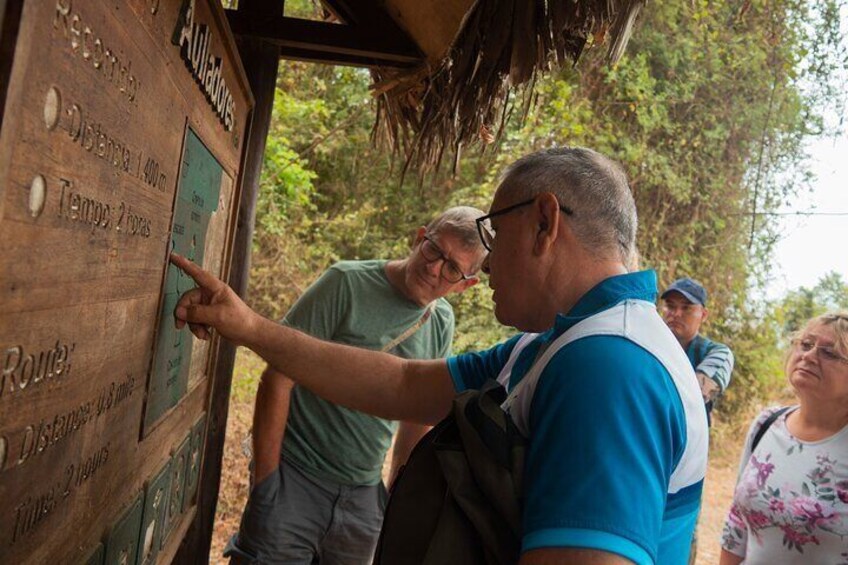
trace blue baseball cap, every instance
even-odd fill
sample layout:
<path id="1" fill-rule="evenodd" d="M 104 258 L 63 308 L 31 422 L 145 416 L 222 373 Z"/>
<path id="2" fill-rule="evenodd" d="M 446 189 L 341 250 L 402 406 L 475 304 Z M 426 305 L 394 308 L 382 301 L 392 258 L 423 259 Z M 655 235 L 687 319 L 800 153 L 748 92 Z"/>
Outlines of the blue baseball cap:
<path id="1" fill-rule="evenodd" d="M 661 298 L 665 298 L 670 292 L 678 292 L 686 298 L 691 303 L 705 306 L 707 301 L 707 292 L 701 284 L 693 279 L 688 277 L 684 277 L 675 281 L 662 293 Z"/>

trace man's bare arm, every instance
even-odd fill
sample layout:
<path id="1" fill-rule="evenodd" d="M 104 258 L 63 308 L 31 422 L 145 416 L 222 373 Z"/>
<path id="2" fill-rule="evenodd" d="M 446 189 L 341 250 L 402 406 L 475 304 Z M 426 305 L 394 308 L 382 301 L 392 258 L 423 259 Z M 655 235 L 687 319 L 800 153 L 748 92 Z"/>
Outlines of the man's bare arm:
<path id="1" fill-rule="evenodd" d="M 445 360 L 420 361 L 403 359 L 387 354 L 319 340 L 305 334 L 263 318 L 258 324 L 259 328 L 249 346 L 275 368 L 319 396 L 333 403 L 388 419 L 403 420 L 424 424 L 435 424 L 448 413 L 455 393 Z"/>
<path id="2" fill-rule="evenodd" d="M 254 486 L 278 469 L 280 463 L 281 447 L 287 423 L 291 394 L 294 385 L 292 381 L 269 366 L 262 374 L 256 396 L 253 423 L 253 482 Z"/>
<path id="3" fill-rule="evenodd" d="M 521 556 L 520 565 L 632 565 L 632 561 L 616 554 L 597 550 L 569 548 L 547 548 L 528 551 Z"/>
<path id="4" fill-rule="evenodd" d="M 391 469 L 389 474 L 388 487 L 390 490 L 394 482 L 400 469 L 407 461 L 412 450 L 419 441 L 432 427 L 428 425 L 424 425 L 408 422 L 400 422 L 392 453 Z"/>
<path id="5" fill-rule="evenodd" d="M 704 373 L 696 370 L 696 375 L 698 379 L 700 388 L 704 402 L 708 402 L 714 399 L 721 391 L 721 387 L 711 378 Z"/>
<path id="6" fill-rule="evenodd" d="M 227 285 L 185 258 L 172 254 L 171 261 L 195 280 L 199 287 L 183 294 L 174 310 L 178 329 L 188 324 L 195 336 L 208 340 L 213 328 L 229 340 L 248 347 L 260 355 L 276 370 L 330 402 L 384 418 L 429 424 L 436 423 L 448 413 L 455 392 L 445 360 L 409 361 L 390 355 L 322 341 L 262 317 L 249 308 Z"/>

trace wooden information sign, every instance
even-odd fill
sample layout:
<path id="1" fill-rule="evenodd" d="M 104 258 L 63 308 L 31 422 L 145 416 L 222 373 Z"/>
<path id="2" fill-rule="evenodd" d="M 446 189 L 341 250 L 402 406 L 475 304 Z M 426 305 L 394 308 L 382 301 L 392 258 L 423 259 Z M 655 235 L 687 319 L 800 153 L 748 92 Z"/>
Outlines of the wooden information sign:
<path id="1" fill-rule="evenodd" d="M 0 76 L 6 102 L 0 110 L 0 479 L 0 497 L 6 512 L 0 523 L 0 563 L 170 563 L 195 514 L 216 344 L 199 341 L 173 325 L 174 301 L 192 282 L 166 262 L 173 249 L 226 279 L 235 225 L 244 142 L 253 102 L 223 11 L 215 0 L 45 0 L 21 3 L 17 10 L 0 1 L 0 52 L 13 54 L 8 76 Z"/>

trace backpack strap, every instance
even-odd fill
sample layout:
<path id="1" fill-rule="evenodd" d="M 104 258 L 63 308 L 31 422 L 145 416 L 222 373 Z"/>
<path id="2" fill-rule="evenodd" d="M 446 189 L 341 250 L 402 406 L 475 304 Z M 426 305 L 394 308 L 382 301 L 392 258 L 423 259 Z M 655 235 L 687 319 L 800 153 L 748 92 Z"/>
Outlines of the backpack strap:
<path id="1" fill-rule="evenodd" d="M 496 380 L 506 389 L 508 389 L 511 376 L 512 370 L 522 350 L 536 339 L 541 334 L 535 333 L 524 333 L 516 343 L 506 363 L 499 374 Z"/>
<path id="2" fill-rule="evenodd" d="M 752 441 L 751 452 L 752 454 L 766 432 L 779 417 L 789 410 L 790 406 L 784 406 L 774 412 L 764 421 L 755 434 Z"/>
<path id="3" fill-rule="evenodd" d="M 436 301 L 432 301 L 420 319 L 401 334 L 383 347 L 380 352 L 386 353 L 402 343 L 417 332 L 428 320 L 431 316 L 436 308 Z"/>
<path id="4" fill-rule="evenodd" d="M 436 301 L 432 301 L 429 305 L 421 317 L 416 322 L 395 338 L 380 349 L 380 353 L 386 353 L 398 346 L 412 336 L 429 320 L 436 308 Z M 243 454 L 247 457 L 252 459 L 253 455 L 252 448 L 253 430 L 253 426 L 251 426 L 241 443 L 241 449 Z"/>

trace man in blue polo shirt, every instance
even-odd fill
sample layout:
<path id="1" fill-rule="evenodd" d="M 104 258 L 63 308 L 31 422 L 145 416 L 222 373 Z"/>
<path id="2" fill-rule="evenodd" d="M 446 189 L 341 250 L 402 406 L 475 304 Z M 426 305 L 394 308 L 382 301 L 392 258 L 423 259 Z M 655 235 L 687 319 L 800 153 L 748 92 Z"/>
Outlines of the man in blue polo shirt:
<path id="1" fill-rule="evenodd" d="M 707 320 L 709 313 L 706 306 L 708 297 L 706 289 L 697 281 L 687 276 L 674 281 L 661 295 L 662 304 L 661 308 L 662 316 L 684 350 L 696 373 L 707 413 L 708 423 L 715 399 L 724 393 L 730 382 L 734 363 L 734 356 L 729 347 L 724 344 L 711 340 L 700 334 L 702 324 Z"/>
<path id="2" fill-rule="evenodd" d="M 210 325 L 224 337 L 249 347 L 302 386 L 335 403 L 387 418 L 433 423 L 447 415 L 455 393 L 496 378 L 510 390 L 504 408 L 529 441 L 524 477 L 522 565 L 555 563 L 640 564 L 685 564 L 699 507 L 707 453 L 707 420 L 695 374 L 680 346 L 655 310 L 656 278 L 653 272 L 627 273 L 635 255 L 636 209 L 624 174 L 616 163 L 593 151 L 581 148 L 556 148 L 528 155 L 507 168 L 487 216 L 478 220 L 481 238 L 490 253 L 483 268 L 489 272 L 497 320 L 525 332 L 487 351 L 434 361 L 411 361 L 321 342 L 256 315 L 224 284 L 181 257 L 171 258 L 201 286 L 182 297 L 175 311 L 178 328 L 189 322 L 196 336 L 208 339 Z"/>

